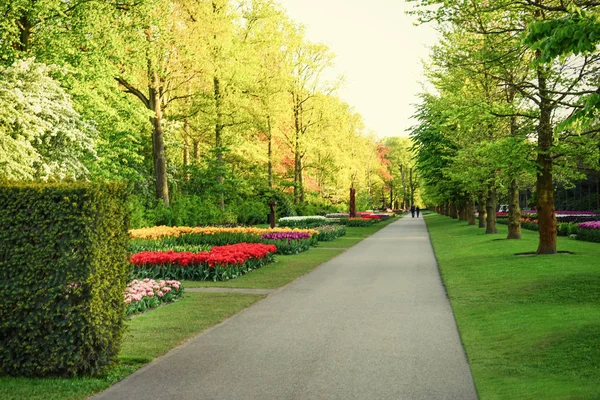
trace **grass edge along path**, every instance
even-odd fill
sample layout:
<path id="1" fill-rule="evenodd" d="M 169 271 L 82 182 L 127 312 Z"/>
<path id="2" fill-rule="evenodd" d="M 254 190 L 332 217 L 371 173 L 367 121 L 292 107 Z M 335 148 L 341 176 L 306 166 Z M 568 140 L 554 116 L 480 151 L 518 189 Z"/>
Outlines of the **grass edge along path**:
<path id="1" fill-rule="evenodd" d="M 85 399 L 104 390 L 154 359 L 195 336 L 201 332 L 221 322 L 267 296 L 264 295 L 233 293 L 199 293 L 185 292 L 184 298 L 174 303 L 165 305 L 128 320 L 128 327 L 119 356 L 119 363 L 108 371 L 104 376 L 93 378 L 48 378 L 44 379 L 0 377 L 0 400 L 64 400 Z M 347 235 L 334 241 L 319 243 L 325 249 L 311 248 L 306 252 L 295 255 L 277 255 L 278 261 L 254 271 L 238 279 L 225 282 L 199 282 L 183 281 L 184 288 L 209 287 L 278 288 L 284 286 L 338 255 L 350 247 L 398 219 L 391 218 L 368 227 L 358 228 L 347 228 Z"/>
<path id="2" fill-rule="evenodd" d="M 450 300 L 479 395 L 482 400 L 510 399 L 579 400 L 600 398 L 600 291 L 599 244 L 558 238 L 558 251 L 569 251 L 575 254 L 533 256 L 517 256 L 516 254 L 536 251 L 538 239 L 537 232 L 523 231 L 523 240 L 506 240 L 507 226 L 498 225 L 499 234 L 485 235 L 484 230 L 450 218 L 434 214 L 425 218 L 444 284 Z"/>

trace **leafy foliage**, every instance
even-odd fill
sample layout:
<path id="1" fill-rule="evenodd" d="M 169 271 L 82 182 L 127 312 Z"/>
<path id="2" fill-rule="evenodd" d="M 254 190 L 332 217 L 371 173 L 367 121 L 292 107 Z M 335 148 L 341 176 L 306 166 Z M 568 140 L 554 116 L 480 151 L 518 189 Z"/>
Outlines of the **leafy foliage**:
<path id="1" fill-rule="evenodd" d="M 0 233 L 0 290 L 6 295 L 0 305 L 0 334 L 4 343 L 0 348 L 0 374 L 32 376 L 73 376 L 98 374 L 115 361 L 122 337 L 124 310 L 123 296 L 129 270 L 127 258 L 128 234 L 128 218 L 125 212 L 125 192 L 121 186 L 80 183 L 58 184 L 4 184 L 0 186 L 0 223 L 3 228 Z"/>
<path id="2" fill-rule="evenodd" d="M 83 163 L 84 157 L 94 152 L 93 140 L 95 130 L 92 124 L 83 120 L 78 112 L 74 109 L 71 98 L 56 80 L 50 76 L 52 69 L 43 64 L 37 63 L 32 59 L 16 61 L 11 67 L 0 67 L 0 174 L 10 179 L 27 180 L 37 178 L 46 179 L 50 177 L 63 178 L 75 178 L 85 176 L 88 172 Z"/>

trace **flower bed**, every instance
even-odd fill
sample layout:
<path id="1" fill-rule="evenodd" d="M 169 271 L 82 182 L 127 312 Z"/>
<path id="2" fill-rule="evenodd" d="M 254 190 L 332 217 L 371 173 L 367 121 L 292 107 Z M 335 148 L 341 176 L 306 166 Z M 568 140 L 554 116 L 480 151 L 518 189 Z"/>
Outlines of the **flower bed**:
<path id="1" fill-rule="evenodd" d="M 160 250 L 176 248 L 176 246 L 200 246 L 205 245 L 214 246 L 218 246 L 241 243 L 260 243 L 260 237 L 264 234 L 276 232 L 306 232 L 315 237 L 314 242 L 316 244 L 316 237 L 318 234 L 317 230 L 282 228 L 266 229 L 247 227 L 221 228 L 213 227 L 199 227 L 195 228 L 187 227 L 174 227 L 158 226 L 158 227 L 138 229 L 129 231 L 132 238 L 131 249 L 135 248 L 153 250 Z M 187 252 L 194 249 L 188 247 Z"/>
<path id="2" fill-rule="evenodd" d="M 177 252 L 196 252 L 209 251 L 213 246 L 205 244 L 194 245 L 190 244 L 182 244 L 180 245 L 162 241 L 163 240 L 148 240 L 138 239 L 130 242 L 129 249 L 130 253 L 133 254 L 145 251 L 162 251 L 171 250 Z"/>
<path id="3" fill-rule="evenodd" d="M 569 222 L 557 222 L 557 236 L 568 236 L 576 233 L 577 240 L 600 243 L 600 220 L 593 220 L 581 223 Z M 537 216 L 533 217 L 525 217 L 521 218 L 521 227 L 524 229 L 538 231 L 539 227 L 537 219 Z M 508 224 L 508 218 L 499 218 L 496 222 L 503 224 Z"/>
<path id="4" fill-rule="evenodd" d="M 281 227 L 307 228 L 312 228 L 316 226 L 321 225 L 327 222 L 327 218 L 323 216 L 298 216 L 294 217 L 286 217 L 278 219 L 278 225 Z"/>
<path id="5" fill-rule="evenodd" d="M 277 249 L 276 254 L 296 254 L 308 250 L 312 243 L 312 235 L 306 232 L 272 232 L 264 234 L 260 237 L 261 243 L 270 244 L 275 245 Z M 313 238 L 317 239 L 316 234 Z"/>
<path id="6" fill-rule="evenodd" d="M 343 224 L 347 227 L 366 227 L 370 226 L 379 221 L 378 219 L 353 218 L 350 218 L 346 220 L 342 220 L 342 224 Z"/>
<path id="7" fill-rule="evenodd" d="M 325 217 L 329 219 L 332 218 L 349 218 L 349 213 L 329 213 L 331 214 L 326 214 L 326 216 Z"/>
<path id="8" fill-rule="evenodd" d="M 164 303 L 173 302 L 183 296 L 184 289 L 179 281 L 171 280 L 163 280 L 157 281 L 153 279 L 147 279 L 139 280 L 135 279 L 127 285 L 124 295 L 124 301 L 127 306 L 126 311 L 126 315 L 141 313 L 149 309 L 157 307 Z"/>
<path id="9" fill-rule="evenodd" d="M 208 280 L 219 281 L 233 279 L 269 263 L 273 261 L 273 254 L 277 249 L 275 245 L 258 243 L 240 243 L 231 245 L 213 247 L 209 252 L 191 253 L 193 252 L 155 251 L 149 252 L 145 251 L 133 255 L 130 260 L 134 266 L 133 271 L 133 276 L 139 278 L 194 280 Z"/>
<path id="10" fill-rule="evenodd" d="M 577 239 L 587 241 L 600 243 L 600 221 L 588 221 L 590 222 L 579 223 L 577 231 Z"/>
<path id="11" fill-rule="evenodd" d="M 378 217 L 379 217 L 380 220 L 386 220 L 392 216 L 389 214 L 372 214 L 373 216 Z M 425 210 L 420 210 L 423 211 Z"/>
<path id="12" fill-rule="evenodd" d="M 345 226 L 341 225 L 324 225 L 316 228 L 319 231 L 318 238 L 319 241 L 331 241 L 336 239 L 339 237 L 346 235 L 346 231 Z"/>
<path id="13" fill-rule="evenodd" d="M 381 219 L 382 218 L 378 215 L 366 215 L 364 214 L 360 216 L 361 219 L 372 220 L 380 221 Z"/>

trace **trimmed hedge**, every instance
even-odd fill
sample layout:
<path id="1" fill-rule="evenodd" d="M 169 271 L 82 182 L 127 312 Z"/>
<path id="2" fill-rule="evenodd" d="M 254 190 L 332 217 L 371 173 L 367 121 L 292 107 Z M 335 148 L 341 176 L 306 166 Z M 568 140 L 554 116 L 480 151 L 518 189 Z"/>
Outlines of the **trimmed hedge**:
<path id="1" fill-rule="evenodd" d="M 583 229 L 579 228 L 576 233 L 577 235 L 577 240 L 579 240 L 591 242 L 600 243 L 600 230 L 596 229 Z"/>
<path id="2" fill-rule="evenodd" d="M 125 312 L 123 296 L 130 267 L 127 259 L 128 233 L 128 219 L 126 211 L 126 193 L 119 184 L 95 184 L 79 183 L 24 183 L 0 185 L 0 289 L 3 298 L 0 304 L 0 375 L 25 376 L 67 376 L 94 375 L 102 372 L 115 360 L 121 342 Z"/>

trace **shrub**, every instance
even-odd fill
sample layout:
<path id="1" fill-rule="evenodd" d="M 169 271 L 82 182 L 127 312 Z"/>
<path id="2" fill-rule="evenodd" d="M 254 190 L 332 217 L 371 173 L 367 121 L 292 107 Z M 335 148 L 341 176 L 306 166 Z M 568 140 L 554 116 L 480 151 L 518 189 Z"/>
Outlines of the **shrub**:
<path id="1" fill-rule="evenodd" d="M 258 224 L 262 224 L 267 222 L 267 216 L 270 211 L 270 209 L 267 203 L 255 200 L 246 200 L 238 205 L 235 209 L 235 213 L 237 216 L 237 221 L 242 224 L 251 225 Z"/>
<path id="2" fill-rule="evenodd" d="M 128 227 L 125 190 L 115 184 L 64 183 L 56 184 L 27 184 L 0 185 L 0 290 L 3 294 L 0 310 L 1 320 L 0 374 L 32 376 L 60 376 L 93 375 L 101 372 L 115 360 L 121 342 L 125 309 L 123 298 L 130 266 L 127 261 Z"/>
<path id="3" fill-rule="evenodd" d="M 559 222 L 557 225 L 557 235 L 560 236 L 568 236 L 572 234 L 576 234 L 577 232 L 577 228 L 578 224 L 577 223 Z"/>
<path id="4" fill-rule="evenodd" d="M 600 243 L 600 229 L 594 229 L 578 228 L 576 233 L 577 235 L 577 240 Z"/>

